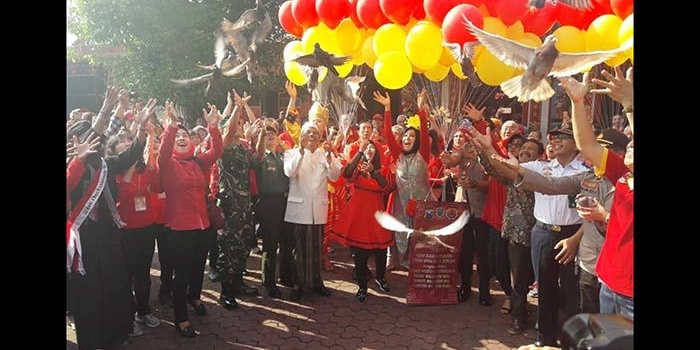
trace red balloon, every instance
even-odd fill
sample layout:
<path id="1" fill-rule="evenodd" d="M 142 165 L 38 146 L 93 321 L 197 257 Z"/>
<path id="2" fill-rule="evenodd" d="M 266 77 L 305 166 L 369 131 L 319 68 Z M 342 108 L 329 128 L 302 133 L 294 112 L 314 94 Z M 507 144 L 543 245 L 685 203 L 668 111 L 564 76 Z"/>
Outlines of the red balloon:
<path id="1" fill-rule="evenodd" d="M 495 16 L 496 12 L 496 5 L 499 0 L 484 0 L 484 4 L 486 7 L 489 13 L 493 15 L 491 16 Z"/>
<path id="2" fill-rule="evenodd" d="M 426 15 L 422 1 L 419 1 L 419 4 L 414 10 L 412 17 L 418 20 L 422 20 L 426 18 Z"/>
<path id="3" fill-rule="evenodd" d="M 525 32 L 530 32 L 535 34 L 540 37 L 544 35 L 552 28 L 556 20 L 557 10 L 554 4 L 549 1 L 545 1 L 545 4 L 543 8 L 539 9 L 532 7 L 527 11 L 521 20 Z"/>
<path id="4" fill-rule="evenodd" d="M 381 10 L 386 17 L 396 24 L 405 25 L 409 22 L 410 18 L 416 7 L 421 6 L 422 8 L 422 0 L 403 0 L 399 1 L 395 0 L 380 0 L 379 2 Z"/>
<path id="5" fill-rule="evenodd" d="M 613 14 L 613 11 L 610 4 L 610 0 L 592 0 L 592 4 L 594 9 L 597 13 L 604 14 Z"/>
<path id="6" fill-rule="evenodd" d="M 297 23 L 306 29 L 317 25 L 319 21 L 318 15 L 315 8 L 315 0 L 292 0 L 292 14 Z"/>
<path id="7" fill-rule="evenodd" d="M 364 24 L 360 21 L 357 15 L 356 9 L 358 0 L 349 0 L 349 16 L 357 28 L 363 28 Z"/>
<path id="8" fill-rule="evenodd" d="M 357 15 L 361 23 L 367 28 L 376 29 L 382 25 L 392 22 L 382 13 L 380 5 L 378 0 L 358 0 L 356 5 L 356 9 Z"/>
<path id="9" fill-rule="evenodd" d="M 444 18 L 441 29 L 442 29 L 443 41 L 450 43 L 457 43 L 462 45 L 466 42 L 472 42 L 477 40 L 471 33 L 464 24 L 464 17 L 468 18 L 474 25 L 480 28 L 483 28 L 483 16 L 479 10 L 479 9 L 472 5 L 466 4 L 461 4 L 450 10 Z"/>
<path id="10" fill-rule="evenodd" d="M 610 0 L 610 5 L 614 14 L 623 19 L 627 18 L 631 14 L 633 13 L 634 5 L 634 0 Z"/>
<path id="11" fill-rule="evenodd" d="M 463 0 L 462 3 L 469 4 L 474 6 L 478 8 L 480 6 L 484 4 L 485 4 L 485 0 Z"/>
<path id="12" fill-rule="evenodd" d="M 281 26 L 286 32 L 297 37 L 302 37 L 304 30 L 300 25 L 298 25 L 292 14 L 292 0 L 286 1 L 280 6 L 278 13 L 278 19 Z"/>
<path id="13" fill-rule="evenodd" d="M 529 8 L 528 1 L 530 0 L 498 0 L 495 5 L 496 15 L 506 26 L 510 26 L 522 18 Z M 547 0 L 544 2 L 548 2 Z"/>
<path id="14" fill-rule="evenodd" d="M 461 0 L 424 0 L 423 4 L 425 13 L 428 20 L 441 27 L 444 19 L 447 13 L 452 9 L 458 5 L 462 4 L 464 2 Z"/>
<path id="15" fill-rule="evenodd" d="M 349 16 L 350 8 L 350 3 L 346 0 L 316 0 L 315 7 L 316 11 L 321 22 L 325 23 L 330 29 L 335 29 L 342 20 Z"/>
<path id="16" fill-rule="evenodd" d="M 558 1 L 555 6 L 557 9 L 557 13 L 556 17 L 558 22 L 563 26 L 570 25 L 582 30 L 587 30 L 588 27 L 593 20 L 598 17 L 597 12 L 592 10 L 590 11 L 582 11 L 568 6 Z"/>

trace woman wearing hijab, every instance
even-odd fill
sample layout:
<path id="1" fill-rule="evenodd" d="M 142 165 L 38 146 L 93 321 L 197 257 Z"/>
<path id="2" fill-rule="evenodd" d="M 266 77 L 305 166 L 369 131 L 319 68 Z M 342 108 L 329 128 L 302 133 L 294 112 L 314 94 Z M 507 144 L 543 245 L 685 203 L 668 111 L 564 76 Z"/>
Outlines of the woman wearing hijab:
<path id="1" fill-rule="evenodd" d="M 187 128 L 178 123 L 174 103 L 167 102 L 165 116 L 169 124 L 162 136 L 158 161 L 161 184 L 167 196 L 165 226 L 170 258 L 174 272 L 173 291 L 175 322 L 175 330 L 184 337 L 193 338 L 196 334 L 188 319 L 187 303 L 193 306 L 197 315 L 206 315 L 206 310 L 200 298 L 207 252 L 209 247 L 206 232 L 210 225 L 206 199 L 206 190 L 209 180 L 202 169 L 208 169 L 223 153 L 222 139 L 218 126 L 220 115 L 215 106 L 210 106 L 210 112 L 204 111 L 212 141 L 212 148 L 194 157 L 194 148 Z"/>

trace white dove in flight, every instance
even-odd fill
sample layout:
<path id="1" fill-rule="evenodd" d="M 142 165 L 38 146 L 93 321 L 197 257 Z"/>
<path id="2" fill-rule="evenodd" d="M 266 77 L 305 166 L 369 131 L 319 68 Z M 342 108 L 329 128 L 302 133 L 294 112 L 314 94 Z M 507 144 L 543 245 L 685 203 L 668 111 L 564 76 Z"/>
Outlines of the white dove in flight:
<path id="1" fill-rule="evenodd" d="M 404 232 L 408 233 L 407 237 L 410 238 L 411 234 L 418 233 L 430 237 L 439 244 L 453 251 L 454 247 L 447 245 L 437 237 L 451 235 L 456 233 L 464 227 L 469 220 L 470 217 L 467 211 L 463 211 L 461 215 L 453 222 L 446 226 L 438 229 L 423 231 L 410 228 L 386 212 L 380 211 L 376 211 L 374 216 L 381 227 L 391 231 Z"/>
<path id="2" fill-rule="evenodd" d="M 526 70 L 523 74 L 511 78 L 500 84 L 502 91 L 510 98 L 518 96 L 518 102 L 534 101 L 540 102 L 551 97 L 555 92 L 546 79 L 548 76 L 559 77 L 570 76 L 601 63 L 631 48 L 633 44 L 632 40 L 627 41 L 619 48 L 603 51 L 595 51 L 576 53 L 560 53 L 555 46 L 557 39 L 554 35 L 548 35 L 540 47 L 534 47 L 519 43 L 513 40 L 489 33 L 477 27 L 463 15 L 464 23 L 474 36 L 496 57 L 503 63 L 516 68 Z"/>

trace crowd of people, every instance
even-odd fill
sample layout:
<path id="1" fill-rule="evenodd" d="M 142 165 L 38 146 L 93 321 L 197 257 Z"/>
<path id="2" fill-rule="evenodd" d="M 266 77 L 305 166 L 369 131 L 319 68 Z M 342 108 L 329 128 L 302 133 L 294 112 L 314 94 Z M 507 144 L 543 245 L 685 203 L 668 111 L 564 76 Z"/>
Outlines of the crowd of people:
<path id="1" fill-rule="evenodd" d="M 372 95 L 385 111 L 344 130 L 333 124 L 328 108 L 315 101 L 306 117 L 296 108 L 297 90 L 290 82 L 285 85 L 291 101 L 278 119 L 257 117 L 248 103 L 250 97 L 230 91 L 223 111 L 209 103 L 195 125 L 188 126 L 174 102 L 166 101 L 162 117 L 156 114 L 156 99 L 133 103 L 127 90 L 109 86 L 99 113 L 75 109 L 67 118 L 67 313 L 74 319 L 79 349 L 99 349 L 128 344 L 128 337 L 142 335 L 146 327 L 158 327 L 161 321 L 150 312 L 151 264 L 156 247 L 161 268 L 158 301 L 173 308 L 175 333 L 186 338 L 197 337 L 197 327 L 190 322 L 188 306 L 199 316 L 208 312 L 200 297 L 207 259 L 212 280 L 222 284 L 218 302 L 226 309 L 237 309 L 237 297 L 260 293 L 243 281 L 247 259 L 262 237 L 262 282 L 267 297 L 303 302 L 306 291 L 330 297 L 332 291 L 324 285 L 323 271 L 330 268 L 328 254 L 330 241 L 348 247 L 354 260 L 353 277 L 357 282 L 356 300 L 365 302 L 370 281 L 384 294 L 392 290 L 384 274 L 393 269 L 409 270 L 410 244 L 406 233 L 388 231 L 374 221 L 374 211 L 386 211 L 410 228 L 416 200 L 466 202 L 471 217 L 461 234 L 459 301 L 470 299 L 475 256 L 479 305 L 492 306 L 490 279 L 495 276 L 507 298 L 499 311 L 512 317 L 507 333 L 520 334 L 531 324 L 537 331 L 537 346 L 556 346 L 562 320 L 579 313 L 617 313 L 633 319 L 633 139 L 633 113 L 632 68 L 625 77 L 618 66 L 613 75 L 604 71 L 602 79 L 563 77 L 559 81 L 571 101 L 571 121 L 547 132 L 547 140 L 511 120 L 504 122 L 467 103 L 458 127 L 446 140 L 438 132 L 426 90 L 419 92 L 413 111 L 392 111 L 390 95 L 377 91 Z M 596 134 L 586 113 L 584 98 L 588 92 L 606 94 L 623 105 L 625 118 L 613 122 L 614 127 Z M 536 282 L 539 299 L 535 323 L 528 319 L 527 293 Z M 370 270 L 369 257 L 374 257 L 374 273 Z M 286 297 L 279 286 L 291 288 Z"/>

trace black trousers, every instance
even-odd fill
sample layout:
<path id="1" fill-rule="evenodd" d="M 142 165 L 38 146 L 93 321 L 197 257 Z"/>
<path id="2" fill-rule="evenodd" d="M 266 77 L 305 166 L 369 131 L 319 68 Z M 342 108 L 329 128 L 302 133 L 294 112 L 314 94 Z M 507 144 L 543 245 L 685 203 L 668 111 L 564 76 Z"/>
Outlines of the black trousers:
<path id="1" fill-rule="evenodd" d="M 122 229 L 122 248 L 124 252 L 128 277 L 131 282 L 136 301 L 135 309 L 139 316 L 147 315 L 151 312 L 149 304 L 151 283 L 150 272 L 155 246 L 155 227 L 152 225 L 147 227 L 134 229 Z"/>
<path id="2" fill-rule="evenodd" d="M 160 266 L 160 280 L 161 284 L 159 294 L 168 294 L 172 293 L 173 287 L 173 270 L 171 262 L 172 259 L 168 257 L 169 250 L 167 246 L 166 229 L 163 224 L 156 224 L 154 227 L 158 253 L 158 258 Z"/>
<path id="3" fill-rule="evenodd" d="M 289 285 L 293 285 L 293 276 L 294 258 L 292 253 L 296 244 L 293 224 L 287 222 L 283 222 L 282 227 L 282 232 L 280 236 L 278 257 L 279 261 L 279 279 L 282 284 Z"/>
<path id="4" fill-rule="evenodd" d="M 531 249 L 533 267 L 538 286 L 537 339 L 541 341 L 546 345 L 555 346 L 557 336 L 560 332 L 558 322 L 560 311 L 564 320 L 578 313 L 579 301 L 578 281 L 574 273 L 574 263 L 563 265 L 559 264 L 555 258 L 559 251 L 553 248 L 558 242 L 575 234 L 580 225 L 570 225 L 562 227 L 559 233 L 536 226 L 532 228 Z"/>
<path id="5" fill-rule="evenodd" d="M 510 274 L 510 266 L 508 254 L 508 240 L 501 237 L 501 232 L 490 226 L 488 226 L 488 271 L 490 272 L 489 276 L 495 276 L 506 296 L 511 296 L 512 292 L 512 288 Z"/>
<path id="6" fill-rule="evenodd" d="M 366 289 L 368 284 L 368 260 L 371 253 L 374 257 L 375 261 L 376 279 L 380 279 L 385 277 L 387 256 L 387 248 L 379 249 L 366 249 L 354 246 L 350 246 L 350 250 L 352 254 L 355 266 L 355 272 L 357 276 L 358 287 Z"/>
<path id="7" fill-rule="evenodd" d="M 175 322 L 180 323 L 188 320 L 187 303 L 196 300 L 200 299 L 207 253 L 209 249 L 209 239 L 206 229 L 202 230 L 194 230 L 178 231 L 167 229 L 166 235 L 170 251 L 169 255 L 173 268 L 174 273 L 173 286 L 173 297 Z"/>
<path id="8" fill-rule="evenodd" d="M 470 288 L 473 269 L 474 253 L 476 253 L 477 259 L 477 272 L 479 276 L 479 292 L 488 294 L 490 276 L 488 270 L 488 225 L 479 218 L 472 217 L 464 227 L 458 268 L 461 276 L 462 284 Z"/>
<path id="9" fill-rule="evenodd" d="M 595 314 L 600 313 L 600 292 L 601 284 L 599 281 L 597 276 L 587 272 L 579 267 L 577 269 L 579 273 L 580 308 L 580 313 L 588 313 Z"/>
<path id="10" fill-rule="evenodd" d="M 256 215 L 259 225 L 259 232 L 263 241 L 262 268 L 262 282 L 265 287 L 270 288 L 276 285 L 277 251 L 280 246 L 282 236 L 285 235 L 284 215 L 287 201 L 286 194 L 282 193 L 260 193 L 259 200 L 256 211 Z M 291 257 L 291 248 L 288 253 Z M 289 261 L 285 263 L 289 266 Z"/>
<path id="11" fill-rule="evenodd" d="M 527 296 L 533 277 L 530 247 L 508 240 L 508 250 L 510 265 L 510 269 L 512 288 L 511 299 L 512 297 L 512 307 L 511 318 L 523 321 L 527 320 Z"/>
<path id="12" fill-rule="evenodd" d="M 219 247 L 217 243 L 217 231 L 212 225 L 207 229 L 208 243 L 207 241 L 208 247 L 208 254 L 209 266 L 210 270 L 217 270 L 217 261 L 219 253 Z"/>

